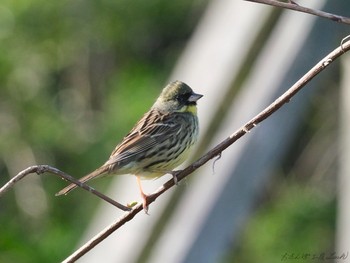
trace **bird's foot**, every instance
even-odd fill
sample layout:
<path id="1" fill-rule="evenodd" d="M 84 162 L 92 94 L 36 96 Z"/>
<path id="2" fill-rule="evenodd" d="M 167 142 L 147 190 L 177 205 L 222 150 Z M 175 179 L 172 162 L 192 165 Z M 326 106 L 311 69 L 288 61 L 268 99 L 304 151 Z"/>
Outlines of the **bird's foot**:
<path id="1" fill-rule="evenodd" d="M 175 185 L 178 185 L 179 182 L 178 181 L 177 175 L 182 171 L 180 170 L 173 170 L 175 171 L 170 171 L 169 174 L 171 174 L 173 176 L 173 180 Z"/>
<path id="2" fill-rule="evenodd" d="M 149 199 L 150 196 L 146 194 L 142 193 L 141 195 L 143 203 L 143 209 L 146 214 L 149 215 L 148 211 Z"/>

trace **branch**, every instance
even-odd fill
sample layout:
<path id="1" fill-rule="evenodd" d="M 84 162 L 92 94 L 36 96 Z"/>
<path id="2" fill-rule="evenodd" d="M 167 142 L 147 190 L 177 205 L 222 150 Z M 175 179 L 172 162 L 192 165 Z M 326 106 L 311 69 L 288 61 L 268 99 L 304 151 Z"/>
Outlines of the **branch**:
<path id="1" fill-rule="evenodd" d="M 46 165 L 36 165 L 27 168 L 19 173 L 8 182 L 1 188 L 0 189 L 0 196 L 3 194 L 15 184 L 26 176 L 32 173 L 36 173 L 39 175 L 44 173 L 47 172 L 57 176 L 65 180 L 75 184 L 87 191 L 88 191 L 109 203 L 124 211 L 130 211 L 131 209 L 119 203 L 112 199 L 97 191 L 93 188 L 79 181 L 73 177 L 61 171 L 56 168 Z"/>
<path id="2" fill-rule="evenodd" d="M 183 170 L 175 173 L 177 177 L 177 181 L 180 181 L 210 160 L 218 156 L 227 148 L 240 138 L 246 134 L 264 120 L 266 119 L 285 104 L 290 101 L 292 97 L 317 75 L 322 71 L 336 59 L 346 52 L 350 50 L 350 40 L 343 39 L 341 46 L 337 48 L 319 62 L 281 96 L 261 112 L 248 122 L 241 128 L 232 134 L 227 138 L 196 161 Z M 62 262 L 67 263 L 74 262 L 80 258 L 103 240 L 130 220 L 133 219 L 136 214 L 143 210 L 142 204 L 139 204 L 131 211 L 122 216 L 120 219 L 113 223 L 91 239 Z M 174 186 L 174 181 L 172 178 L 156 191 L 149 196 L 149 204 L 153 203 L 158 197 L 169 189 Z"/>
<path id="3" fill-rule="evenodd" d="M 299 5 L 292 1 L 286 2 L 279 1 L 275 0 L 244 0 L 246 1 L 265 4 L 268 5 L 279 7 L 292 10 L 310 14 L 313 15 L 329 19 L 333 21 L 346 24 L 350 24 L 350 18 L 337 15 L 305 7 Z"/>

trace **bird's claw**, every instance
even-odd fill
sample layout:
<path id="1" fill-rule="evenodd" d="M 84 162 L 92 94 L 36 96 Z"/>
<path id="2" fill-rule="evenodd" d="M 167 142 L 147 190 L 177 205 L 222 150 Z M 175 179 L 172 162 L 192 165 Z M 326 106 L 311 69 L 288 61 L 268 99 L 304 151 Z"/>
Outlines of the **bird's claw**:
<path id="1" fill-rule="evenodd" d="M 171 171 L 169 172 L 173 177 L 174 184 L 177 185 L 179 184 L 177 176 L 178 175 L 180 171 L 178 170 L 174 170 L 176 171 Z"/>
<path id="2" fill-rule="evenodd" d="M 149 195 L 143 193 L 142 195 L 143 205 L 143 209 L 145 213 L 145 214 L 149 215 L 148 210 L 149 200 L 148 202 L 149 198 Z"/>

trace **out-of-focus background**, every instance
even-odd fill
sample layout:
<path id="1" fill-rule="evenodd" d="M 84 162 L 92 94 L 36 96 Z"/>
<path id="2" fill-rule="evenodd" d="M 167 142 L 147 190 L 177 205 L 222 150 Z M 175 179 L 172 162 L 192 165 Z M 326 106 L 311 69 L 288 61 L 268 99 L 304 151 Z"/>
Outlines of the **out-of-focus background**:
<path id="1" fill-rule="evenodd" d="M 228 136 L 285 91 L 324 56 L 340 44 L 341 39 L 348 34 L 348 26 L 308 15 L 238 0 L 116 1 L 13 1 L 3 0 L 0 4 L 0 186 L 23 169 L 33 164 L 50 164 L 76 177 L 84 175 L 103 163 L 117 144 L 155 100 L 164 85 L 175 78 L 184 81 L 204 97 L 198 103 L 201 126 L 201 139 L 192 159 L 196 158 Z M 349 55 L 345 55 L 317 77 L 287 105 L 222 154 L 219 160 L 207 164 L 178 186 L 166 193 L 150 206 L 150 216 L 140 214 L 82 258 L 79 262 L 222 262 L 350 262 L 349 173 L 350 144 L 349 139 Z M 122 212 L 79 189 L 64 197 L 55 197 L 55 193 L 67 184 L 49 175 L 30 175 L 0 198 L 0 263 L 60 262 L 79 246 L 121 216 Z M 135 179 L 131 176 L 120 176 L 91 182 L 93 186 L 115 199 L 124 203 L 139 199 Z M 346 1 L 309 0 L 297 2 L 307 6 L 350 17 L 350 3 Z M 146 191 L 151 192 L 172 177 L 167 177 L 145 183 Z"/>

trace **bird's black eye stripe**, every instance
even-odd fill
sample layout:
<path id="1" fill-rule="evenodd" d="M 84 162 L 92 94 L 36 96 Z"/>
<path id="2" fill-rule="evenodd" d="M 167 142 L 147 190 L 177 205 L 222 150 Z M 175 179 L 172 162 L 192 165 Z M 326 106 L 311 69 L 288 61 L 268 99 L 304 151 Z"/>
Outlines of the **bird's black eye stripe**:
<path id="1" fill-rule="evenodd" d="M 180 103 L 182 104 L 186 104 L 186 103 L 191 95 L 193 94 L 189 93 L 183 93 L 185 94 L 181 94 L 177 95 L 175 99 Z"/>

